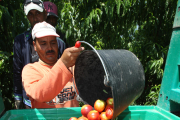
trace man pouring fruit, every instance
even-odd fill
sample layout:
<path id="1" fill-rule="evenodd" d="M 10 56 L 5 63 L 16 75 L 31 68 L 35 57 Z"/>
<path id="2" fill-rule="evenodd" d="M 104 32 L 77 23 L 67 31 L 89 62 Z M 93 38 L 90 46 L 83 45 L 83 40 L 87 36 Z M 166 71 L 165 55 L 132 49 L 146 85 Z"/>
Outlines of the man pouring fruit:
<path id="1" fill-rule="evenodd" d="M 56 28 L 45 22 L 40 22 L 42 23 L 37 23 L 32 30 L 32 35 L 34 48 L 37 53 L 38 53 L 39 57 L 39 61 L 34 63 L 27 64 L 23 69 L 22 74 L 22 81 L 27 95 L 30 99 L 31 100 L 32 108 L 49 108 L 72 107 L 78 107 L 79 105 L 78 101 L 76 99 L 75 89 L 76 89 L 74 84 L 73 83 L 73 69 L 72 69 L 75 64 L 77 58 L 80 54 L 81 51 L 84 50 L 84 47 L 73 47 L 65 49 L 60 59 L 56 59 L 58 58 L 58 46 L 56 38 L 60 36 L 56 33 Z"/>

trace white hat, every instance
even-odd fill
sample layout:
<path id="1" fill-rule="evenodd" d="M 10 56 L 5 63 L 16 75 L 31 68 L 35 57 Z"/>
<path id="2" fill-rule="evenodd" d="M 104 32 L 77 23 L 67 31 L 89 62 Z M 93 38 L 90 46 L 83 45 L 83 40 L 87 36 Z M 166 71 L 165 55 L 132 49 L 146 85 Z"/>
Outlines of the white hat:
<path id="1" fill-rule="evenodd" d="M 44 21 L 45 22 L 41 22 L 36 24 L 35 25 L 32 30 L 32 39 L 35 40 L 35 38 L 39 38 L 47 36 L 53 36 L 60 37 L 56 32 L 56 30 L 53 26 L 48 23 Z"/>
<path id="2" fill-rule="evenodd" d="M 29 11 L 33 9 L 37 10 L 41 12 L 43 12 L 44 8 L 43 2 L 40 0 L 26 0 L 24 4 L 24 11 L 26 15 L 28 15 Z"/>

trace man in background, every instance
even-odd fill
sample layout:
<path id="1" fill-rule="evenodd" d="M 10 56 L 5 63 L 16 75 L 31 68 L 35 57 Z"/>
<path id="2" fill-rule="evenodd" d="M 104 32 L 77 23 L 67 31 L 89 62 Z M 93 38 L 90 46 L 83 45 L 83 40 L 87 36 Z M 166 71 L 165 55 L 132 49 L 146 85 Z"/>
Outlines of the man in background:
<path id="1" fill-rule="evenodd" d="M 58 26 L 57 25 L 58 15 L 58 11 L 57 7 L 54 3 L 47 1 L 46 1 L 44 2 L 43 2 L 45 10 L 46 8 L 47 13 L 47 17 L 46 22 L 50 24 L 54 27 Z M 70 47 L 69 46 L 66 40 L 65 36 L 66 35 L 61 32 L 57 30 L 57 33 L 60 37 L 65 43 L 66 44 L 66 48 Z"/>
<path id="2" fill-rule="evenodd" d="M 45 21 L 47 17 L 47 12 L 44 8 L 44 5 L 42 1 L 40 0 L 25 0 L 24 3 L 24 10 L 25 14 L 29 21 L 31 25 L 31 29 L 30 27 L 28 30 L 21 34 L 16 36 L 14 40 L 13 53 L 14 53 L 13 58 L 13 86 L 15 102 L 15 108 L 18 109 L 22 109 L 27 108 L 25 109 L 31 108 L 31 102 L 27 96 L 26 97 L 26 93 L 22 85 L 22 79 L 21 75 L 23 67 L 27 64 L 37 62 L 39 59 L 39 57 L 37 53 L 34 49 L 32 37 L 31 33 L 34 26 L 37 23 Z M 64 42 L 58 40 L 58 58 L 60 58 L 66 47 Z"/>

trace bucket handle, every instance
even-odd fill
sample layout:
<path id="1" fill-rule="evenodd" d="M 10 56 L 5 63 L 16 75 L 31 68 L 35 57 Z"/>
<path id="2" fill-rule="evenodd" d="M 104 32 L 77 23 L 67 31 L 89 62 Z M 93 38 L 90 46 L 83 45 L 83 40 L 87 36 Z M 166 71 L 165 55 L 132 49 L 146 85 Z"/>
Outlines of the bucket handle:
<path id="1" fill-rule="evenodd" d="M 107 86 L 110 86 L 108 85 L 109 81 L 108 74 L 104 63 L 101 57 L 97 51 L 92 45 L 87 42 L 83 41 L 79 41 L 80 43 L 84 43 L 91 47 L 98 56 L 101 62 L 105 72 L 104 80 L 104 84 Z M 85 104 L 87 104 L 87 102 L 82 99 L 79 95 L 79 93 L 78 95 L 75 88 L 75 90 L 76 96 L 77 96 L 76 99 L 77 101 L 82 102 Z M 73 80 L 73 86 L 75 87 L 74 78 Z M 78 91 L 78 90 L 77 89 L 77 91 Z"/>
<path id="2" fill-rule="evenodd" d="M 92 45 L 87 42 L 83 41 L 79 41 L 80 43 L 84 43 L 90 46 L 98 56 L 101 62 L 105 72 L 104 80 L 104 84 L 107 86 L 110 86 L 107 84 L 109 81 L 108 75 L 109 76 L 106 69 L 105 65 L 101 57 L 97 51 Z"/>

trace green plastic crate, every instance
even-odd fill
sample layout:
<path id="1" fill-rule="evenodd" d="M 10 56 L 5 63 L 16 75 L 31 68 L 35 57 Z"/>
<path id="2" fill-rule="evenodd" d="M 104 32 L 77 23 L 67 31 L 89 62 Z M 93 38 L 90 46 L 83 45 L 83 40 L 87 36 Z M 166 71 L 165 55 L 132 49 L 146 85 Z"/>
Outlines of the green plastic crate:
<path id="1" fill-rule="evenodd" d="M 70 107 L 72 108 L 67 108 L 49 109 L 34 109 L 16 110 L 10 110 L 6 112 L 6 113 L 0 120 L 40 120 L 67 120 L 71 117 L 78 117 L 82 116 L 81 113 L 81 107 Z M 116 119 L 117 120 L 180 120 L 180 118 L 167 111 L 160 108 L 156 106 L 130 106 L 120 114 Z"/>

